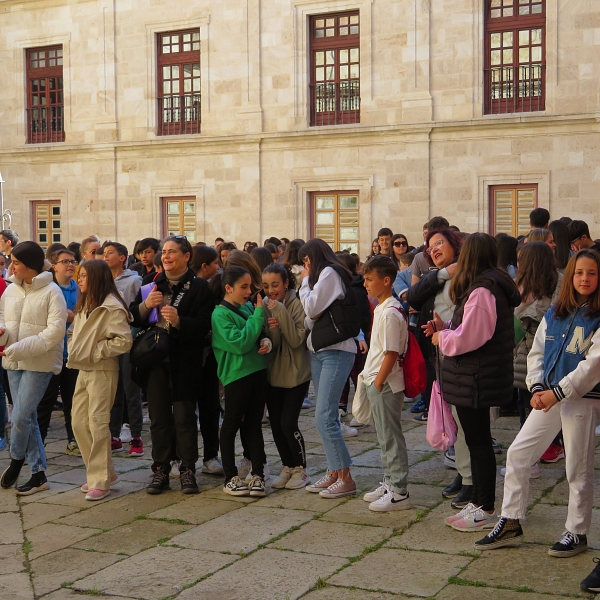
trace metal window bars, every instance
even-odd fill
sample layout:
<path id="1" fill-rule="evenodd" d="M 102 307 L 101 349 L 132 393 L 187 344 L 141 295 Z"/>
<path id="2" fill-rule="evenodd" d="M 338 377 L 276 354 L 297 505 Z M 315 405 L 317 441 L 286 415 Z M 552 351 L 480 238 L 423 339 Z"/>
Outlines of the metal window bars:
<path id="1" fill-rule="evenodd" d="M 544 111 L 543 64 L 527 64 L 529 65 L 492 67 L 486 71 L 486 78 L 488 82 L 488 102 L 486 108 L 486 114 L 505 114 L 517 112 Z"/>
<path id="2" fill-rule="evenodd" d="M 326 125 L 351 124 L 360 122 L 360 80 L 346 80 L 339 82 L 320 82 L 310 86 L 311 102 L 311 125 L 321 126 Z"/>
<path id="3" fill-rule="evenodd" d="M 64 106 L 47 106 L 45 107 L 26 108 L 27 126 L 27 135 L 28 143 L 41 143 L 64 142 Z"/>
<path id="4" fill-rule="evenodd" d="M 201 112 L 201 98 L 199 93 L 191 93 L 193 94 L 172 95 L 158 98 L 159 131 L 159 135 L 171 135 L 192 134 L 200 132 Z"/>

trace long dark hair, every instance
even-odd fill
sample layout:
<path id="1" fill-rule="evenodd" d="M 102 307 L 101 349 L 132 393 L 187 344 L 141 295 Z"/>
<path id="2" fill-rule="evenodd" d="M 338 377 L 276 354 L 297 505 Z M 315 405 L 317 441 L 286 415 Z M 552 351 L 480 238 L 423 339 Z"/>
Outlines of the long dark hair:
<path id="1" fill-rule="evenodd" d="M 588 249 L 584 249 L 577 252 L 570 260 L 565 269 L 562 287 L 557 301 L 554 307 L 554 316 L 558 319 L 566 318 L 570 314 L 575 311 L 578 305 L 576 299 L 576 294 L 573 283 L 577 260 L 581 258 L 590 258 L 596 262 L 598 272 L 600 273 L 600 254 L 594 250 Z M 595 291 L 588 297 L 587 306 L 588 310 L 585 316 L 594 317 L 600 314 L 600 284 Z"/>
<path id="2" fill-rule="evenodd" d="M 566 268 L 571 255 L 570 238 L 568 227 L 562 220 L 555 220 L 550 223 L 548 229 L 553 235 L 556 246 L 554 252 L 554 254 L 558 268 L 562 269 Z"/>
<path id="3" fill-rule="evenodd" d="M 196 275 L 200 272 L 203 264 L 210 264 L 220 257 L 219 256 L 218 252 L 212 247 L 204 245 L 204 246 L 195 245 L 192 249 L 192 255 L 188 265 Z"/>
<path id="4" fill-rule="evenodd" d="M 524 302 L 528 298 L 541 299 L 543 296 L 552 297 L 557 285 L 558 279 L 558 275 L 554 263 L 554 257 L 551 248 L 544 242 L 537 241 L 524 244 L 519 253 L 518 260 L 519 266 L 515 283 L 519 289 Z"/>
<path id="5" fill-rule="evenodd" d="M 293 266 L 302 266 L 302 262 L 298 259 L 298 253 L 300 249 L 305 243 L 305 241 L 301 239 L 294 239 L 287 245 L 283 260 L 283 264 L 284 264 L 291 268 Z"/>
<path id="6" fill-rule="evenodd" d="M 507 270 L 509 266 L 517 267 L 517 252 L 518 240 L 515 238 L 506 234 L 497 234 L 496 239 L 498 254 L 498 262 L 497 266 L 503 270 Z"/>
<path id="7" fill-rule="evenodd" d="M 316 284 L 323 269 L 332 265 L 340 265 L 352 281 L 353 275 L 347 267 L 337 257 L 329 245 L 321 239 L 317 238 L 312 238 L 301 247 L 299 251 L 299 258 L 302 262 L 308 256 L 310 263 L 310 272 L 308 280 L 310 289 L 314 289 L 315 284 Z"/>
<path id="8" fill-rule="evenodd" d="M 393 245 L 396 240 L 401 239 L 407 242 L 406 251 L 405 253 L 409 251 L 408 248 L 408 239 L 404 234 L 398 233 L 392 236 L 390 243 L 390 257 L 398 271 L 400 268 L 399 261 L 396 257 L 394 252 Z"/>
<path id="9" fill-rule="evenodd" d="M 80 271 L 85 270 L 87 278 L 87 291 L 82 292 L 76 305 L 74 310 L 75 314 L 85 311 L 87 317 L 96 308 L 102 305 L 108 296 L 111 294 L 122 304 L 126 311 L 129 318 L 129 309 L 127 305 L 117 289 L 110 269 L 104 260 L 87 260 L 82 263 Z"/>
<path id="10" fill-rule="evenodd" d="M 282 282 L 288 281 L 288 288 L 294 289 L 296 284 L 295 277 L 287 265 L 283 265 L 278 263 L 272 263 L 263 270 L 263 274 L 277 274 L 281 276 Z"/>
<path id="11" fill-rule="evenodd" d="M 261 273 L 267 265 L 273 263 L 273 258 L 271 253 L 268 248 L 264 247 L 258 247 L 251 250 L 250 254 L 257 264 Z"/>
<path id="12" fill-rule="evenodd" d="M 456 275 L 452 279 L 449 294 L 453 304 L 458 305 L 479 277 L 486 271 L 494 271 L 514 285 L 512 280 L 505 271 L 498 268 L 498 254 L 496 241 L 490 234 L 477 232 L 470 235 L 463 242 L 457 265 Z"/>

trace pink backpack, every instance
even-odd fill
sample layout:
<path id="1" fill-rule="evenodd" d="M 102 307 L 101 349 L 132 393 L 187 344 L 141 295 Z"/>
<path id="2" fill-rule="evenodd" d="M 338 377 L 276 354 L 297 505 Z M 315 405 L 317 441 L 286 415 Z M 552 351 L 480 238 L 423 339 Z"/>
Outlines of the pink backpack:
<path id="1" fill-rule="evenodd" d="M 426 431 L 426 441 L 435 449 L 445 452 L 456 442 L 458 428 L 452 414 L 451 409 L 442 396 L 440 386 L 438 381 L 434 381 L 431 394 Z"/>

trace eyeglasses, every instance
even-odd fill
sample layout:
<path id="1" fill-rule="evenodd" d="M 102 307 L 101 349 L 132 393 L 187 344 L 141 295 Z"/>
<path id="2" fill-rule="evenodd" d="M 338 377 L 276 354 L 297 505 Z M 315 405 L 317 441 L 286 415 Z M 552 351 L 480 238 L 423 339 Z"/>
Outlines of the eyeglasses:
<path id="1" fill-rule="evenodd" d="M 404 246 L 407 247 L 408 245 L 407 241 L 397 241 L 392 245 L 395 247 L 400 247 Z"/>
<path id="2" fill-rule="evenodd" d="M 75 266 L 77 265 L 77 261 L 76 260 L 71 260 L 65 259 L 58 261 L 53 264 L 61 264 L 65 266 L 71 265 Z"/>
<path id="3" fill-rule="evenodd" d="M 445 239 L 440 239 L 434 244 L 425 249 L 425 253 L 431 255 L 431 253 L 435 250 L 439 248 L 447 242 Z"/>

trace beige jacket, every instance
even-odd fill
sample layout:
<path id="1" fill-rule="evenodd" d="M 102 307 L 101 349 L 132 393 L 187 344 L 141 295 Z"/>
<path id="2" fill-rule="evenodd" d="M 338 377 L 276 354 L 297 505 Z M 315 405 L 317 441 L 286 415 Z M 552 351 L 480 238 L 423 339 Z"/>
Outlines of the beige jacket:
<path id="1" fill-rule="evenodd" d="M 295 387 L 310 380 L 311 376 L 310 360 L 306 345 L 305 312 L 295 290 L 289 289 L 282 303 L 278 301 L 272 311 L 267 308 L 268 299 L 264 301 L 265 312 L 267 316 L 276 318 L 279 326 L 268 330 L 268 335 L 273 344 L 273 350 L 267 355 L 268 367 L 268 380 L 273 387 L 290 388 Z"/>
<path id="2" fill-rule="evenodd" d="M 28 370 L 26 371 L 60 373 L 63 364 L 64 335 L 67 316 L 65 299 L 58 285 L 54 282 L 51 272 L 43 272 L 33 278 L 31 289 L 26 293 L 21 279 L 12 278 L 13 283 L 7 287 L 0 301 L 0 329 L 6 330 L 0 338 L 0 345 L 6 345 L 5 356 L 2 361 L 3 368 L 10 370 Z"/>
<path id="3" fill-rule="evenodd" d="M 132 339 L 128 315 L 123 305 L 113 295 L 109 294 L 102 305 L 93 310 L 87 318 L 85 312 L 81 312 L 76 315 L 67 333 L 68 343 L 68 368 L 89 371 L 94 370 L 119 371 L 118 356 L 129 351 L 132 345 Z"/>

